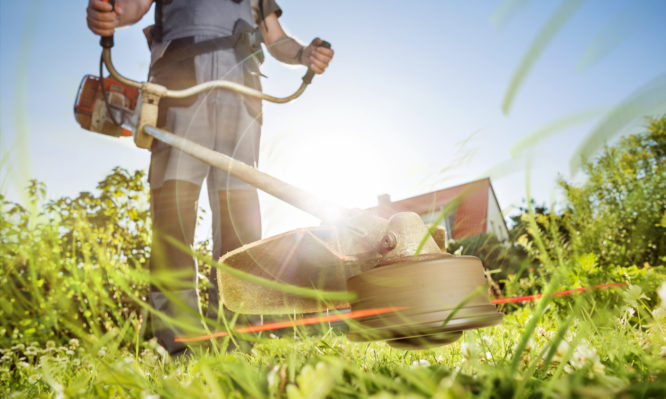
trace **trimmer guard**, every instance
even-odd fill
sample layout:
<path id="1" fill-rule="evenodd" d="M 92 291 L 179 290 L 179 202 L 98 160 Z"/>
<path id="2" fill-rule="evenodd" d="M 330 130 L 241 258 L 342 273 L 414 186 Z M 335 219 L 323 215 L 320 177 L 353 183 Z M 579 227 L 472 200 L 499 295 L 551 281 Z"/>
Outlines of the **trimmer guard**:
<path id="1" fill-rule="evenodd" d="M 221 258 L 219 262 L 236 269 L 269 280 L 298 287 L 319 289 L 327 291 L 347 291 L 346 282 L 348 278 L 360 272 L 359 263 L 356 257 L 343 255 L 340 251 L 340 234 L 336 227 L 322 226 L 298 229 L 250 243 L 228 253 Z M 231 311 L 249 314 L 283 314 L 316 312 L 334 308 L 345 308 L 350 306 L 348 302 L 338 301 L 325 303 L 321 300 L 290 294 L 249 281 L 220 269 L 218 275 L 218 286 L 220 290 L 220 297 Z"/>

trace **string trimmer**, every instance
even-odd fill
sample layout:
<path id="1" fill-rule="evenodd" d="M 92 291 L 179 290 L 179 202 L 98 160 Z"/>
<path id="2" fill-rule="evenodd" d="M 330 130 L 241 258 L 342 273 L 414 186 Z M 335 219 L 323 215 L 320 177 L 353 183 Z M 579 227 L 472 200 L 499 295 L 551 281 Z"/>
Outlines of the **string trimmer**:
<path id="1" fill-rule="evenodd" d="M 250 314 L 284 314 L 318 312 L 330 309 L 350 308 L 356 314 L 369 314 L 351 325 L 348 337 L 353 341 L 387 340 L 390 345 L 404 349 L 429 347 L 453 342 L 461 336 L 463 330 L 489 326 L 499 323 L 503 317 L 489 300 L 487 282 L 481 260 L 470 256 L 453 256 L 445 252 L 443 235 L 433 233 L 415 212 L 399 212 L 387 220 L 366 211 L 347 209 L 328 202 L 239 161 L 156 127 L 159 101 L 163 98 L 185 98 L 216 89 L 228 90 L 276 103 L 286 103 L 300 96 L 313 79 L 314 72 L 308 69 L 299 88 L 287 97 L 275 97 L 236 83 L 222 80 L 208 82 L 182 90 L 172 90 L 151 82 L 139 82 L 124 77 L 114 68 L 111 58 L 112 36 L 102 38 L 102 61 L 111 77 L 84 76 L 74 107 L 77 121 L 84 129 L 113 136 L 133 136 L 135 144 L 141 148 L 150 148 L 153 138 L 162 141 L 322 220 L 321 226 L 295 230 L 253 242 L 224 255 L 219 261 L 235 269 L 282 284 L 326 291 L 348 291 L 356 295 L 352 301 L 325 301 L 282 291 L 277 287 L 251 282 L 236 274 L 221 270 L 217 277 L 222 300 L 230 310 Z M 392 309 L 392 312 L 373 312 L 372 309 Z"/>

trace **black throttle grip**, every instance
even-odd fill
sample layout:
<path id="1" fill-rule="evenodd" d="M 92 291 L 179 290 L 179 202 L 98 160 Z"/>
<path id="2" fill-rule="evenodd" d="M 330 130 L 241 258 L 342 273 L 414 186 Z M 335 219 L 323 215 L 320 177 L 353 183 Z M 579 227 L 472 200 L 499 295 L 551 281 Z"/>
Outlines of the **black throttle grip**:
<path id="1" fill-rule="evenodd" d="M 314 78 L 315 73 L 312 69 L 308 67 L 308 69 L 306 73 L 303 77 L 302 79 L 305 84 L 309 84 L 311 83 L 313 78 Z M 321 44 L 317 47 L 322 47 L 330 49 L 331 47 L 331 43 L 327 41 L 323 40 Z"/>
<path id="2" fill-rule="evenodd" d="M 114 36 L 113 34 L 109 36 L 105 36 L 101 37 L 100 41 L 100 45 L 104 48 L 106 49 L 111 48 L 114 46 Z M 108 2 L 112 7 L 112 11 L 114 10 L 115 6 L 115 0 L 103 0 L 104 2 Z"/>

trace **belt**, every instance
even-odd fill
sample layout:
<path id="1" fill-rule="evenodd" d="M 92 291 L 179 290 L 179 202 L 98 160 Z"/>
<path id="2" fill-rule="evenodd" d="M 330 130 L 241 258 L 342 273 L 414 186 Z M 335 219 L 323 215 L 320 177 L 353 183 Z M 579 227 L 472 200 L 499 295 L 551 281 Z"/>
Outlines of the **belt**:
<path id="1" fill-rule="evenodd" d="M 163 56 L 155 62 L 152 69 L 156 70 L 167 65 L 172 65 L 201 54 L 222 50 L 235 49 L 240 60 L 243 60 L 256 53 L 261 64 L 263 61 L 263 55 L 260 44 L 262 40 L 261 32 L 251 27 L 243 20 L 238 20 L 234 27 L 234 32 L 232 35 L 204 40 L 199 42 L 195 42 L 195 38 L 191 36 L 173 40 L 169 45 Z"/>

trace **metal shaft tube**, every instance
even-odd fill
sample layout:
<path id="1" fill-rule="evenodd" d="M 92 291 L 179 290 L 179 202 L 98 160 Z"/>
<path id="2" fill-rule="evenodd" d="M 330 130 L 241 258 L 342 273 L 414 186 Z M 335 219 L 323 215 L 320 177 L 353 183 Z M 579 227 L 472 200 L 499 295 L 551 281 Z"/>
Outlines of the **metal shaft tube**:
<path id="1" fill-rule="evenodd" d="M 240 161 L 234 159 L 226 155 L 212 150 L 164 130 L 147 125 L 143 127 L 145 133 L 206 163 L 223 171 L 241 180 L 318 218 L 323 221 L 333 222 L 338 218 L 349 214 L 348 210 L 337 205 L 321 199 L 307 192 L 260 171 Z"/>

